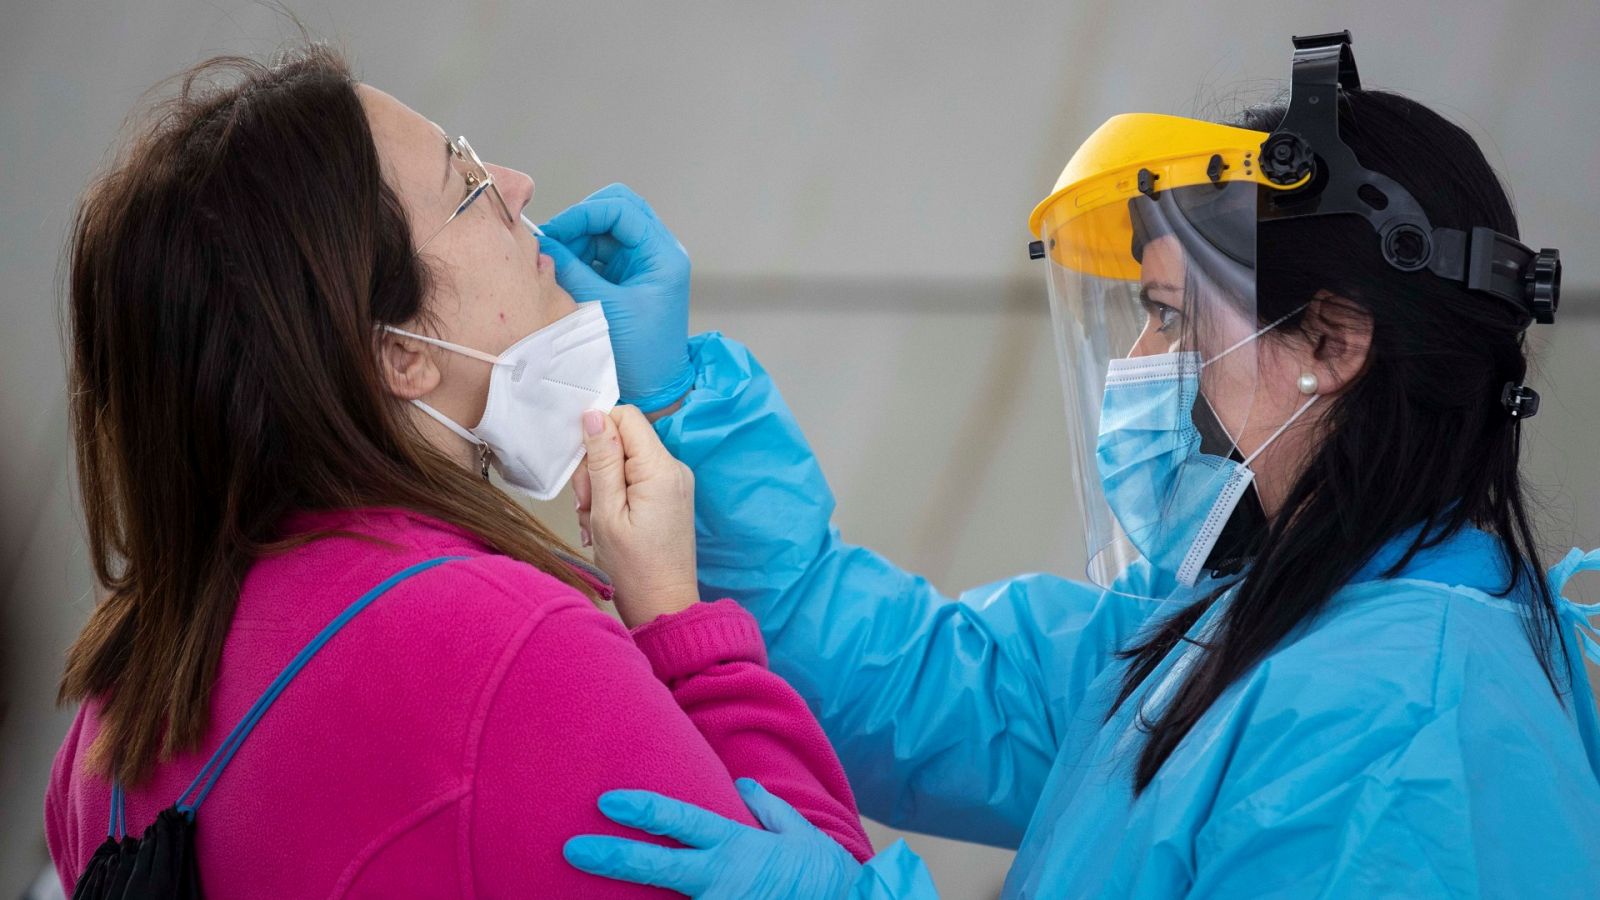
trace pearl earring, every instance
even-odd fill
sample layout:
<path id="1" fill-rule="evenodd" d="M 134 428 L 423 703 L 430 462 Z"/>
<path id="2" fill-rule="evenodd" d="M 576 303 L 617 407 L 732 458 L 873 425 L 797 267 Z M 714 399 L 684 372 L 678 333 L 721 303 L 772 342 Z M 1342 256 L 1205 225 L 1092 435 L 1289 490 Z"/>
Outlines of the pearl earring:
<path id="1" fill-rule="evenodd" d="M 1313 372 L 1308 371 L 1301 374 L 1297 381 L 1297 385 L 1299 392 L 1305 395 L 1312 395 L 1318 392 L 1319 382 L 1317 375 Z"/>

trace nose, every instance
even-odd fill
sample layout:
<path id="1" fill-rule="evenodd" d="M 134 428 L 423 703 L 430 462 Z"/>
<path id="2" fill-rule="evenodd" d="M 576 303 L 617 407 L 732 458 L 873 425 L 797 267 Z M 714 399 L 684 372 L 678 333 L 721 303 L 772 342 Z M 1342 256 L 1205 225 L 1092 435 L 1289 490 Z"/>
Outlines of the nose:
<path id="1" fill-rule="evenodd" d="M 484 164 L 492 176 L 514 219 L 518 216 L 531 201 L 535 190 L 535 183 L 531 177 L 520 171 L 492 164 Z"/>
<path id="2" fill-rule="evenodd" d="M 1127 354 L 1127 358 L 1135 358 L 1161 354 L 1168 352 L 1174 349 L 1173 343 L 1157 331 L 1150 323 L 1147 323 Z"/>

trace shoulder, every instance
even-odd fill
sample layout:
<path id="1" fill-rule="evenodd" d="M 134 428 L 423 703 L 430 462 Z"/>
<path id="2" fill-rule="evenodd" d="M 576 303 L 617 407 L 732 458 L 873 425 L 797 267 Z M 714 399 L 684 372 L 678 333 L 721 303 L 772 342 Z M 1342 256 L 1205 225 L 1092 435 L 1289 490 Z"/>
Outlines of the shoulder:
<path id="1" fill-rule="evenodd" d="M 484 698 L 493 695 L 512 661 L 536 634 L 557 633 L 557 639 L 543 640 L 537 668 L 558 674 L 573 654 L 597 652 L 595 647 L 632 646 L 624 629 L 569 583 L 530 564 L 497 553 L 463 532 L 406 514 L 385 523 L 381 514 L 366 514 L 345 534 L 326 536 L 280 556 L 259 561 L 247 577 L 224 657 L 246 695 L 258 689 L 319 631 L 365 597 L 368 601 L 319 656 L 331 661 L 317 668 L 328 681 L 327 696 L 336 704 L 359 702 L 343 697 L 339 686 L 356 682 L 386 685 L 387 715 L 433 718 L 437 727 L 469 720 Z"/>
<path id="2" fill-rule="evenodd" d="M 495 627 L 565 608 L 594 606 L 584 595 L 556 575 L 499 553 L 466 530 L 424 514 L 402 509 L 373 508 L 297 515 L 291 518 L 292 531 L 317 530 L 321 536 L 284 554 L 262 558 L 247 574 L 236 619 L 243 627 L 322 626 L 359 597 L 383 587 L 383 596 L 360 615 L 364 620 L 398 618 L 419 633 L 438 627 L 458 635 L 484 625 Z"/>
<path id="3" fill-rule="evenodd" d="M 525 562 L 497 554 L 481 554 L 447 559 L 396 584 L 381 602 L 390 609 L 381 622 L 374 623 L 375 636 L 394 631 L 407 647 L 423 647 L 443 658 L 461 655 L 479 659 L 501 647 L 513 653 L 536 629 L 546 633 L 555 631 L 573 635 L 614 631 L 626 638 L 626 632 L 584 595 L 564 581 Z"/>
<path id="4" fill-rule="evenodd" d="M 1324 613 L 1273 651 L 1220 701 L 1220 727 L 1231 729 L 1237 740 L 1230 746 L 1234 770 L 1260 777 L 1309 765 L 1330 776 L 1353 777 L 1366 767 L 1404 758 L 1415 744 L 1452 740 L 1485 709 L 1523 709 L 1540 716 L 1560 715 L 1559 703 L 1532 651 L 1513 600 L 1502 600 L 1471 589 L 1430 582 L 1395 580 L 1353 585 L 1341 591 Z"/>
<path id="5" fill-rule="evenodd" d="M 1522 625 L 1527 601 L 1521 591 L 1500 598 L 1471 587 L 1422 580 L 1394 579 L 1351 585 L 1338 592 L 1324 611 L 1269 656 L 1263 672 L 1268 681 L 1288 681 L 1284 687 L 1309 692 L 1309 700 L 1325 694 L 1332 703 L 1364 699 L 1363 709 L 1384 698 L 1414 709 L 1454 705 L 1461 691 L 1488 687 L 1512 677 L 1520 682 L 1545 680 Z"/>
<path id="6" fill-rule="evenodd" d="M 1203 852 L 1245 871 L 1270 854 L 1292 855 L 1324 884 L 1353 859 L 1366 866 L 1401 849 L 1419 871 L 1442 877 L 1462 864 L 1457 847 L 1487 835 L 1474 862 L 1485 876 L 1556 864 L 1577 845 L 1564 837 L 1571 829 L 1548 823 L 1590 821 L 1600 808 L 1600 790 L 1574 722 L 1543 674 L 1523 629 L 1519 596 L 1496 597 L 1471 587 L 1400 579 L 1352 585 L 1340 593 L 1323 617 L 1271 655 L 1222 702 L 1205 750 L 1222 774 L 1199 841 Z"/>

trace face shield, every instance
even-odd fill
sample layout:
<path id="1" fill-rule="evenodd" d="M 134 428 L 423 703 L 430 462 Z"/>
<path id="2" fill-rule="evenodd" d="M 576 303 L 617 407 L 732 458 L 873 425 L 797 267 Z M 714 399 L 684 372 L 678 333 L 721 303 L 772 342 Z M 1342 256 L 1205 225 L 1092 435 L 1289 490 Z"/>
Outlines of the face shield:
<path id="1" fill-rule="evenodd" d="M 1048 259 L 1050 297 L 1071 436 L 1073 473 L 1084 505 L 1090 579 L 1104 586 L 1158 595 L 1194 582 L 1202 571 L 1234 571 L 1251 557 L 1266 522 L 1251 494 L 1249 462 L 1316 402 L 1314 379 L 1299 410 L 1280 423 L 1257 422 L 1259 336 L 1299 310 L 1264 323 L 1256 313 L 1256 222 L 1332 215 L 1361 217 L 1370 224 L 1385 260 L 1398 271 L 1430 274 L 1513 305 L 1531 322 L 1552 323 L 1559 304 L 1561 265 L 1557 249 L 1534 250 L 1493 229 L 1434 227 L 1409 191 L 1383 174 L 1364 168 L 1339 135 L 1340 96 L 1361 87 L 1348 32 L 1294 37 L 1291 98 L 1284 118 L 1271 134 L 1177 117 L 1143 114 L 1116 116 L 1097 129 L 1071 158 L 1052 192 L 1031 214 L 1031 256 Z M 1538 394 L 1523 384 L 1507 383 L 1500 397 L 1512 417 L 1525 417 L 1537 410 Z"/>
<path id="2" fill-rule="evenodd" d="M 1261 180 L 1253 158 L 1265 134 L 1162 115 L 1117 116 L 1096 132 L 1073 157 L 1051 197 L 1035 210 L 1032 223 L 1049 265 L 1049 294 L 1071 436 L 1073 476 L 1084 504 L 1089 579 L 1102 586 L 1193 584 L 1202 571 L 1219 567 L 1213 556 L 1237 551 L 1224 532 L 1258 534 L 1260 517 L 1237 436 L 1250 433 L 1257 383 L 1258 336 L 1270 325 L 1257 317 L 1255 286 L 1256 221 Z"/>

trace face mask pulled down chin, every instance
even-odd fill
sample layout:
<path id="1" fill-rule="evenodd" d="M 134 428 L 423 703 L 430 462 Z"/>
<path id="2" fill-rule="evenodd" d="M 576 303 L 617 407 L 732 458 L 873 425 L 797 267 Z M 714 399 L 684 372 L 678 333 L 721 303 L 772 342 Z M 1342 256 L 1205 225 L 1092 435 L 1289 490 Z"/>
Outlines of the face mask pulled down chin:
<path id="1" fill-rule="evenodd" d="M 410 402 L 464 439 L 487 451 L 487 458 L 508 484 L 539 500 L 549 500 L 560 492 L 584 456 L 581 415 L 592 408 L 610 413 L 618 401 L 619 391 L 608 326 L 600 303 L 582 303 L 576 311 L 528 335 L 497 356 L 445 341 L 384 326 L 389 331 L 493 364 L 485 409 L 479 424 L 468 430 L 419 399 Z"/>

